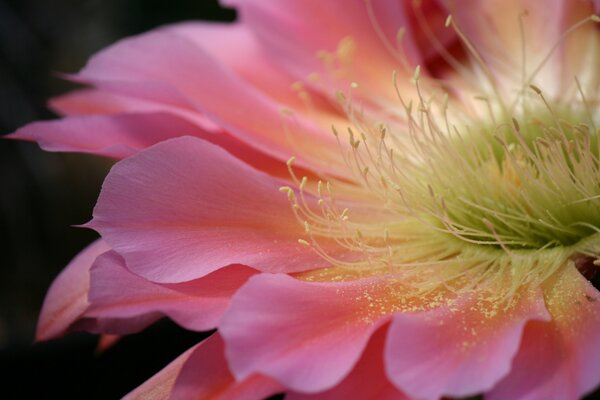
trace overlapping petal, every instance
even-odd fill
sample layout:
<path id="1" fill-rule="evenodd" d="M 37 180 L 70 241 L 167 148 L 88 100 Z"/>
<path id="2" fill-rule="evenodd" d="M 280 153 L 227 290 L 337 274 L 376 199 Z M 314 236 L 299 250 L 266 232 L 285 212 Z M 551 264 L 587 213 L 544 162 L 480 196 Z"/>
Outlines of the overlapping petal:
<path id="1" fill-rule="evenodd" d="M 114 252 L 108 252 L 97 258 L 91 271 L 91 283 L 89 298 L 90 305 L 84 314 L 84 318 L 94 320 L 87 323 L 87 328 L 98 331 L 120 334 L 135 332 L 145 327 L 150 323 L 164 316 L 168 316 L 180 325 L 190 330 L 203 331 L 214 329 L 228 306 L 231 297 L 240 286 L 257 271 L 241 266 L 229 266 L 196 280 L 169 285 L 150 282 L 130 272 L 126 267 L 122 258 Z"/>
<path id="2" fill-rule="evenodd" d="M 199 346 L 197 345 L 188 350 L 181 355 L 147 381 L 125 396 L 124 396 L 123 400 L 167 400 L 171 398 L 171 393 L 176 380 L 179 375 L 181 370 L 188 360 Z"/>
<path id="3" fill-rule="evenodd" d="M 120 159 L 134 154 L 140 150 L 162 141 L 175 137 L 188 135 L 207 139 L 214 136 L 194 124 L 168 113 L 131 113 L 127 114 L 82 116 L 43 122 L 35 122 L 17 131 L 12 137 L 16 139 L 36 140 L 44 150 L 51 151 L 69 151 L 96 154 Z"/>
<path id="4" fill-rule="evenodd" d="M 374 399 L 381 400 L 409 400 L 409 398 L 395 387 L 388 378 L 385 369 L 383 358 L 384 346 L 388 329 L 384 327 L 378 330 L 371 338 L 362 356 L 350 374 L 341 382 L 332 389 L 312 395 L 308 394 L 291 393 L 285 398 L 288 400 L 309 400 L 313 399 L 326 400 L 335 400 L 339 399 L 352 400 Z"/>
<path id="5" fill-rule="evenodd" d="M 94 56 L 76 78 L 91 83 L 102 89 L 137 97 L 145 97 L 167 103 L 172 102 L 172 96 L 178 96 L 223 128 L 241 140 L 265 153 L 285 161 L 295 152 L 303 151 L 317 139 L 320 144 L 318 152 L 305 153 L 315 165 L 327 168 L 340 162 L 335 141 L 328 131 L 304 118 L 285 118 L 286 104 L 276 101 L 241 78 L 195 43 L 173 30 L 163 30 L 124 40 Z"/>
<path id="6" fill-rule="evenodd" d="M 88 305 L 88 294 L 90 283 L 90 268 L 98 256 L 110 250 L 108 244 L 102 240 L 98 240 L 90 245 L 74 258 L 54 281 L 48 291 L 39 317 L 36 335 L 36 340 L 47 340 L 63 335 L 84 312 Z"/>
<path id="7" fill-rule="evenodd" d="M 517 351 L 525 324 L 530 320 L 548 320 L 549 316 L 544 306 L 543 297 L 540 291 L 536 290 L 531 293 L 525 293 L 511 304 L 503 307 L 501 303 L 487 301 L 481 296 L 459 299 L 455 303 L 425 312 L 417 313 L 399 313 L 393 317 L 386 346 L 385 363 L 390 379 L 410 396 L 421 399 L 437 399 L 443 396 L 454 397 L 466 397 L 487 391 L 510 371 L 512 358 Z"/>
<path id="8" fill-rule="evenodd" d="M 388 319 L 385 312 L 368 308 L 373 299 L 365 295 L 365 289 L 385 291 L 371 281 L 327 283 L 304 282 L 285 275 L 259 275 L 252 279 L 234 296 L 230 310 L 224 316 L 219 328 L 226 343 L 226 354 L 233 372 L 240 380 L 254 373 L 260 373 L 274 378 L 292 390 L 310 393 L 329 389 L 341 381 L 352 369 L 360 357 L 372 333 Z"/>
<path id="9" fill-rule="evenodd" d="M 117 164 L 111 171 L 106 179 L 90 224 L 125 260 L 130 270 L 148 279 L 160 282 L 180 282 L 198 278 L 230 264 L 243 264 L 260 270 L 272 272 L 292 272 L 322 266 L 323 260 L 297 242 L 303 231 L 291 211 L 287 199 L 278 190 L 279 182 L 239 161 L 220 148 L 199 139 L 184 137 L 163 142 Z"/>
<path id="10" fill-rule="evenodd" d="M 574 267 L 568 266 L 550 281 L 545 291 L 547 307 L 552 317 L 552 321 L 542 322 L 530 322 L 526 327 L 519 351 L 514 360 L 510 374 L 489 393 L 488 398 L 495 400 L 510 398 L 522 400 L 540 400 L 550 398 L 564 400 L 581 398 L 600 383 L 598 372 L 600 367 L 600 294 Z"/>
<path id="11" fill-rule="evenodd" d="M 225 357 L 223 340 L 219 334 L 214 334 L 198 345 L 186 361 L 175 382 L 170 398 L 176 400 L 208 399 L 215 400 L 259 400 L 281 392 L 285 389 L 273 380 L 260 375 L 253 375 L 237 382 L 231 374 Z"/>

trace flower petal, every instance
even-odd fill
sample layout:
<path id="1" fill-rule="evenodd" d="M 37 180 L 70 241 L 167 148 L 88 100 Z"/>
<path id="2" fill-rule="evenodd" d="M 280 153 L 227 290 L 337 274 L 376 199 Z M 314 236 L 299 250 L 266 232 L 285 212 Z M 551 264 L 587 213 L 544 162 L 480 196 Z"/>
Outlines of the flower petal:
<path id="1" fill-rule="evenodd" d="M 330 390 L 312 395 L 295 393 L 291 393 L 286 396 L 286 400 L 308 400 L 312 399 L 327 400 L 335 400 L 339 399 L 350 400 L 376 399 L 379 400 L 408 400 L 408 397 L 399 391 L 388 379 L 386 375 L 383 360 L 384 345 L 387 332 L 386 328 L 381 328 L 374 333 L 362 356 L 350 374 L 339 384 Z"/>
<path id="2" fill-rule="evenodd" d="M 544 307 L 543 298 L 539 290 L 529 293 L 524 293 L 506 310 L 494 302 L 479 298 L 473 298 L 458 300 L 453 304 L 425 312 L 412 314 L 400 313 L 395 315 L 390 327 L 386 347 L 385 362 L 390 379 L 409 396 L 421 399 L 438 399 L 443 395 L 451 397 L 466 397 L 488 390 L 509 372 L 511 360 L 517 350 L 525 323 L 532 319 L 548 319 L 548 314 Z"/>
<path id="3" fill-rule="evenodd" d="M 370 316 L 369 298 L 365 296 L 365 288 L 373 286 L 370 282 L 320 283 L 300 281 L 286 275 L 273 275 L 261 274 L 250 279 L 233 298 L 230 308 L 224 316 L 219 329 L 226 343 L 226 353 L 232 370 L 238 379 L 244 379 L 253 374 L 258 373 L 273 377 L 290 389 L 310 393 L 325 390 L 339 383 L 352 369 L 359 358 L 371 335 L 386 319 L 385 315 Z"/>
<path id="4" fill-rule="evenodd" d="M 254 375 L 242 381 L 236 381 L 230 372 L 224 354 L 224 346 L 220 334 L 214 334 L 197 346 L 181 370 L 175 382 L 171 396 L 172 400 L 210 399 L 219 400 L 255 400 L 262 399 L 283 391 L 282 386 L 268 378 L 258 375 Z"/>
<path id="5" fill-rule="evenodd" d="M 190 103 L 181 99 L 181 95 L 177 98 L 172 100 L 148 95 L 144 92 L 142 85 L 133 85 L 127 82 L 121 85 L 108 85 L 107 89 L 95 88 L 89 88 L 77 90 L 51 99 L 48 106 L 59 115 L 68 116 L 117 115 L 122 114 L 167 113 L 197 125 L 202 129 L 211 132 L 220 131 L 219 127 L 202 114 Z M 161 92 L 161 87 L 156 83 L 151 82 L 146 84 L 151 89 L 156 86 L 155 91 Z"/>
<path id="6" fill-rule="evenodd" d="M 97 240 L 78 254 L 56 278 L 47 292 L 39 319 L 36 334 L 36 340 L 46 340 L 58 337 L 65 333 L 69 328 L 81 315 L 86 309 L 88 305 L 87 299 L 90 279 L 89 273 L 94 260 L 103 253 L 111 249 L 103 240 Z"/>
<path id="7" fill-rule="evenodd" d="M 142 114 L 125 114 L 105 116 L 91 116 L 73 117 L 57 120 L 32 123 L 20 129 L 11 136 L 11 138 L 37 141 L 44 150 L 51 151 L 71 151 L 96 154 L 116 158 L 123 158 L 151 145 L 174 137 L 188 135 L 206 138 L 212 136 L 199 127 L 182 119 L 166 113 L 144 113 Z"/>
<path id="8" fill-rule="evenodd" d="M 102 235 L 125 260 L 131 271 L 153 281 L 162 282 L 180 282 L 198 278 L 229 264 L 243 264 L 260 270 L 272 272 L 290 272 L 315 268 L 322 265 L 323 261 L 318 255 L 297 242 L 304 232 L 292 213 L 287 199 L 278 189 L 278 181 L 249 167 L 218 147 L 199 139 L 184 137 L 163 142 L 115 165 L 107 177 L 94 212 L 94 218 L 90 225 Z"/>
<path id="9" fill-rule="evenodd" d="M 143 384 L 125 396 L 124 396 L 122 400 L 167 400 L 171 399 L 171 392 L 177 378 L 182 368 L 190 357 L 198 347 L 200 345 L 197 345 L 189 349 Z"/>
<path id="10" fill-rule="evenodd" d="M 499 0 L 485 1 L 467 0 L 460 3 L 454 0 L 444 0 L 459 25 L 480 56 L 497 75 L 508 77 L 512 82 L 503 84 L 510 94 L 516 94 L 523 84 L 536 83 L 552 96 L 565 95 L 566 87 L 575 91 L 573 77 L 589 71 L 596 71 L 589 65 L 598 65 L 598 57 L 594 55 L 599 41 L 598 36 L 588 31 L 595 26 L 589 24 L 566 36 L 562 36 L 569 28 L 592 14 L 592 3 L 588 1 L 575 1 L 553 0 L 542 2 L 534 0 Z"/>
<path id="11" fill-rule="evenodd" d="M 91 83 L 102 89 L 145 98 L 162 98 L 164 92 L 175 92 L 181 95 L 201 113 L 241 140 L 261 151 L 281 160 L 286 160 L 292 155 L 300 152 L 317 165 L 327 168 L 343 163 L 337 143 L 330 133 L 307 119 L 285 117 L 283 111 L 287 105 L 274 100 L 250 83 L 245 81 L 232 70 L 202 48 L 175 30 L 167 28 L 124 40 L 95 55 L 78 75 L 78 79 Z M 313 151 L 304 152 L 310 147 Z"/>
<path id="12" fill-rule="evenodd" d="M 527 400 L 542 400 L 547 399 L 568 400 L 581 398 L 600 384 L 600 294 L 574 267 L 568 266 L 549 284 L 545 291 L 547 307 L 552 316 L 552 320 L 548 322 L 530 322 L 526 327 L 520 349 L 513 362 L 512 372 L 490 392 L 487 397 L 492 400 L 510 399 Z"/>
<path id="13" fill-rule="evenodd" d="M 230 0 L 224 3 L 239 8 L 242 22 L 249 25 L 271 57 L 298 79 L 304 79 L 312 73 L 330 80 L 324 87 L 330 90 L 329 95 L 334 95 L 334 86 L 346 90 L 348 82 L 355 81 L 382 97 L 395 98 L 391 81 L 391 71 L 401 66 L 396 48 L 396 35 L 401 26 L 408 26 L 408 20 L 400 3 L 388 2 L 382 7 L 380 1 L 349 0 L 342 2 L 335 2 L 287 0 L 274 3 L 252 0 L 248 1 Z M 418 52 L 409 40 L 408 50 L 413 62 L 418 58 Z M 357 60 L 369 60 L 369 62 L 361 62 Z"/>
<path id="14" fill-rule="evenodd" d="M 116 252 L 108 252 L 97 258 L 91 271 L 91 284 L 89 296 L 90 305 L 83 317 L 96 319 L 93 325 L 88 323 L 85 328 L 97 331 L 121 334 L 131 333 L 140 330 L 154 320 L 166 315 L 182 326 L 190 330 L 203 331 L 214 329 L 228 305 L 231 297 L 240 286 L 256 271 L 242 266 L 229 266 L 197 280 L 170 285 L 153 283 L 128 271 L 122 258 Z"/>
<path id="15" fill-rule="evenodd" d="M 57 120 L 31 123 L 8 136 L 8 138 L 37 141 L 41 147 L 48 151 L 68 151 L 100 155 L 119 159 L 127 157 L 154 144 L 173 138 L 187 135 L 198 137 L 220 146 L 256 168 L 266 171 L 273 175 L 284 176 L 289 174 L 285 164 L 258 151 L 222 131 L 208 131 L 200 126 L 199 122 L 188 121 L 188 117 L 182 117 L 166 112 L 142 112 L 136 113 L 76 116 Z"/>

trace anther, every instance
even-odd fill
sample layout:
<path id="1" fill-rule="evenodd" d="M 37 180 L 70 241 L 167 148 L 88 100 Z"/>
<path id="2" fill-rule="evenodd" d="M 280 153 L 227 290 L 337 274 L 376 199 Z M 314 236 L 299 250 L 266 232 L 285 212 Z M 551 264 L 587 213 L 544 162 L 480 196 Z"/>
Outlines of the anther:
<path id="1" fill-rule="evenodd" d="M 308 179 L 306 176 L 303 176 L 301 181 L 299 187 L 300 190 L 304 190 L 305 187 L 307 183 Z"/>
<path id="2" fill-rule="evenodd" d="M 298 243 L 300 243 L 300 244 L 305 246 L 310 247 L 310 243 L 303 239 L 298 239 Z"/>
<path id="3" fill-rule="evenodd" d="M 450 27 L 451 23 L 452 25 L 453 19 L 453 18 L 451 14 L 449 14 L 446 19 L 444 24 L 446 28 Z"/>
<path id="4" fill-rule="evenodd" d="M 417 65 L 414 72 L 413 77 L 413 83 L 417 84 L 420 77 L 421 70 L 421 66 L 419 65 Z"/>
<path id="5" fill-rule="evenodd" d="M 535 92 L 537 93 L 535 94 L 542 95 L 542 90 L 538 87 L 533 84 L 530 84 L 529 87 Z"/>

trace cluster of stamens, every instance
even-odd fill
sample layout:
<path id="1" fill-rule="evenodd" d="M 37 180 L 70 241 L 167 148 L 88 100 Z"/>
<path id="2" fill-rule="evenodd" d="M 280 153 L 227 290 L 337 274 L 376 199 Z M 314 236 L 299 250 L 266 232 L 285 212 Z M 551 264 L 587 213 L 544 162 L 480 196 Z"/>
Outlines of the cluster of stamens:
<path id="1" fill-rule="evenodd" d="M 600 249 L 600 148 L 597 108 L 598 98 L 587 99 L 577 79 L 578 96 L 570 104 L 547 101 L 543 91 L 530 82 L 541 66 L 523 81 L 525 86 L 508 106 L 490 77 L 487 93 L 478 97 L 485 103 L 484 111 L 465 112 L 463 105 L 444 92 L 441 97 L 432 78 L 421 78 L 419 66 L 411 77 L 417 101 L 404 99 L 394 73 L 393 82 L 402 111 L 381 122 L 363 110 L 356 112 L 350 95 L 339 94 L 338 99 L 350 122 L 346 127 L 332 127 L 349 173 L 339 177 L 328 176 L 314 182 L 310 178 L 296 176 L 292 158 L 288 163 L 289 172 L 298 189 L 283 187 L 306 234 L 299 242 L 317 252 L 335 268 L 351 270 L 362 275 L 385 274 L 397 276 L 423 290 L 430 291 L 441 287 L 465 290 L 483 287 L 503 288 L 501 296 L 510 298 L 524 285 L 541 283 L 567 262 L 582 255 L 594 258 Z M 333 255 L 322 246 L 324 240 L 337 242 L 344 256 Z M 566 32 L 598 18 L 592 15 Z M 462 33 L 449 17 L 446 24 L 454 26 L 461 37 Z M 472 58 L 486 68 L 476 52 Z M 473 50 L 464 37 L 466 49 Z M 351 91 L 359 86 L 353 82 Z"/>

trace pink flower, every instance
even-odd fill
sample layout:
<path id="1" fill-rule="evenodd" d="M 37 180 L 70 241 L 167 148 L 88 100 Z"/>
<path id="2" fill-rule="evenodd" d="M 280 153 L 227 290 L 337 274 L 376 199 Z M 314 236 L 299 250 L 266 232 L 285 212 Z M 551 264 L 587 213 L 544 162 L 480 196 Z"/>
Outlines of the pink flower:
<path id="1" fill-rule="evenodd" d="M 491 399 L 577 399 L 600 384 L 600 295 L 595 287 L 600 249 L 600 32 L 594 12 L 599 2 L 580 0 L 524 1 L 415 1 L 231 0 L 223 2 L 239 9 L 241 20 L 234 24 L 184 23 L 127 39 L 97 54 L 74 79 L 90 87 L 53 100 L 52 107 L 66 117 L 57 121 L 31 123 L 13 136 L 38 142 L 45 150 L 89 152 L 119 159 L 107 177 L 89 225 L 103 237 L 80 254 L 55 281 L 48 294 L 39 322 L 38 339 L 49 339 L 77 329 L 120 335 L 138 331 L 165 315 L 189 330 L 218 329 L 213 336 L 191 349 L 126 398 L 260 398 L 284 391 L 292 399 L 434 399 L 482 394 Z"/>

